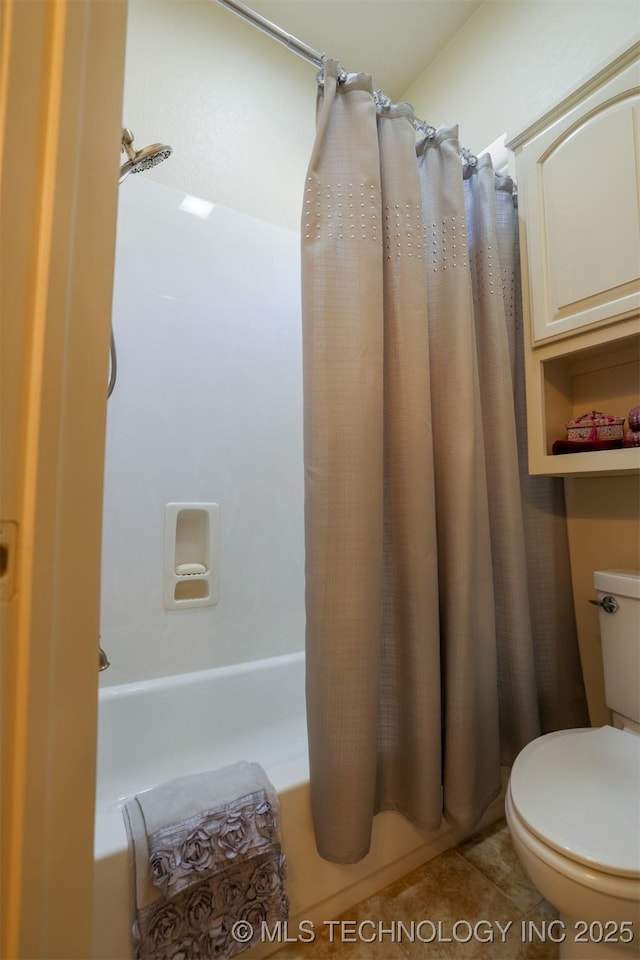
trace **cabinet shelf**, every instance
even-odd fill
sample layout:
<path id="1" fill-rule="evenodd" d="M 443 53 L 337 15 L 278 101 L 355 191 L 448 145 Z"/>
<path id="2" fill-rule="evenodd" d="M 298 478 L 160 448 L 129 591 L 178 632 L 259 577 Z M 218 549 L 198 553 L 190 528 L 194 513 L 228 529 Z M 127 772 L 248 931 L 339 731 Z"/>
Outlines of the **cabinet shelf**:
<path id="1" fill-rule="evenodd" d="M 640 448 L 625 448 L 617 450 L 600 451 L 555 455 L 544 455 L 541 461 L 541 468 L 530 472 L 550 476 L 602 476 L 627 475 L 640 472 Z"/>
<path id="2" fill-rule="evenodd" d="M 527 371 L 529 422 L 529 465 L 531 474 L 562 475 L 596 475 L 640 472 L 640 448 L 631 448 L 552 455 L 553 441 L 566 438 L 566 422 L 591 410 L 597 410 L 626 418 L 630 409 L 640 403 L 640 318 L 634 317 L 603 329 L 582 332 L 569 339 L 530 349 L 527 358 Z"/>

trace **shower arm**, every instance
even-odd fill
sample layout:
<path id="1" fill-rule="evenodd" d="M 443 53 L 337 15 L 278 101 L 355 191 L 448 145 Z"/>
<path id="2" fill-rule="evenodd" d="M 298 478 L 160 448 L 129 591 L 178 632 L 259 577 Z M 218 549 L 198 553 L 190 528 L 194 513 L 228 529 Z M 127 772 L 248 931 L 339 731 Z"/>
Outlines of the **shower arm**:
<path id="1" fill-rule="evenodd" d="M 133 143 L 134 137 L 131 131 L 127 128 L 122 127 L 122 137 L 121 141 L 122 151 L 126 153 L 129 160 L 134 161 L 136 156 L 136 152 L 133 147 Z"/>

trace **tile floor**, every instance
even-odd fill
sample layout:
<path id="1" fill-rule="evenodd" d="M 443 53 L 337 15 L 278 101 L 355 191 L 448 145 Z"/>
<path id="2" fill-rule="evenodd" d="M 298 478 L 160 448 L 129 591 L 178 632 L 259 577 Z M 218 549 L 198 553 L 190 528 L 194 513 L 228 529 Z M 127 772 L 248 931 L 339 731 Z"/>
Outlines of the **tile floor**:
<path id="1" fill-rule="evenodd" d="M 331 928 L 325 926 L 314 942 L 290 944 L 276 953 L 273 960 L 413 960 L 449 958 L 495 960 L 557 960 L 559 947 L 549 940 L 541 941 L 529 925 L 531 920 L 540 931 L 557 916 L 553 907 L 543 900 L 524 874 L 511 843 L 506 822 L 500 819 L 453 850 L 447 851 L 351 909 L 338 919 L 345 923 L 333 926 L 333 943 L 329 935 Z M 399 926 L 401 920 L 409 932 L 408 937 Z M 362 931 L 363 939 L 358 938 L 358 928 Z M 419 925 L 424 919 L 432 922 Z M 384 933 L 385 927 L 394 933 Z"/>

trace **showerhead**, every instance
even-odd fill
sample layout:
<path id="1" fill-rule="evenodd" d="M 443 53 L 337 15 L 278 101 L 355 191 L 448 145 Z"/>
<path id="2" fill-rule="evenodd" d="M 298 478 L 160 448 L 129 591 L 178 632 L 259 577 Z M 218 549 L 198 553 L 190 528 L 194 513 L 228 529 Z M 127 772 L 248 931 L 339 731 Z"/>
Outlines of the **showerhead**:
<path id="1" fill-rule="evenodd" d="M 145 148 L 137 153 L 135 162 L 132 167 L 130 173 L 137 173 L 149 169 L 158 164 L 170 156 L 172 152 L 172 148 L 166 145 L 160 144 L 154 144 Z"/>
<path id="2" fill-rule="evenodd" d="M 120 184 L 131 173 L 137 173 L 150 169 L 170 156 L 172 152 L 172 147 L 162 144 L 156 143 L 137 151 L 133 147 L 133 135 L 130 130 L 123 128 L 122 135 L 122 152 L 126 153 L 128 158 L 120 167 Z"/>

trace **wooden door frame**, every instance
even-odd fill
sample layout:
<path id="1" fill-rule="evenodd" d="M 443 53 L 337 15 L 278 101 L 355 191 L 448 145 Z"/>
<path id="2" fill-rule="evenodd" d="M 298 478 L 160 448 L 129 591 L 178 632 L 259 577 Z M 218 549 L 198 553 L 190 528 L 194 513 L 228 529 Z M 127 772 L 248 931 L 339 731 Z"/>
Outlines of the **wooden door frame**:
<path id="1" fill-rule="evenodd" d="M 2 804 L 0 808 L 0 955 L 6 958 L 88 958 L 91 951 L 98 644 L 104 440 L 127 0 L 4 0 L 0 23 L 0 237 L 2 354 L 0 519 L 14 523 L 18 540 L 9 561 L 14 581 L 0 603 L 0 712 Z"/>

